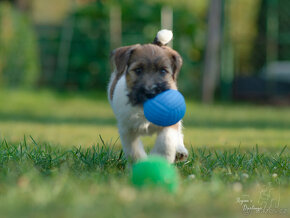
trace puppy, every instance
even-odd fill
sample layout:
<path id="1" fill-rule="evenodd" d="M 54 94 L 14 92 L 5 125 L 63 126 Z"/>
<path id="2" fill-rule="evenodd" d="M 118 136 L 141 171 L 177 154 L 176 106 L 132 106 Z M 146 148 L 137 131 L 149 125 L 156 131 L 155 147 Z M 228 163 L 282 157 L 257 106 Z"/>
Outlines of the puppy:
<path id="1" fill-rule="evenodd" d="M 128 160 L 134 162 L 147 156 L 139 137 L 142 135 L 157 133 L 157 138 L 151 153 L 165 157 L 171 164 L 175 161 L 182 161 L 186 160 L 188 156 L 188 152 L 184 145 L 183 141 L 182 126 L 181 121 L 172 126 L 166 127 L 157 126 L 151 123 L 144 117 L 143 104 L 146 100 L 152 98 L 162 92 L 169 89 L 177 89 L 176 83 L 178 74 L 182 65 L 182 58 L 177 52 L 166 45 L 172 39 L 172 32 L 168 30 L 160 30 L 152 43 L 141 45 L 139 44 L 117 48 L 112 52 L 111 59 L 114 69 L 109 82 L 108 91 L 108 98 L 118 122 L 118 127 L 123 150 Z"/>

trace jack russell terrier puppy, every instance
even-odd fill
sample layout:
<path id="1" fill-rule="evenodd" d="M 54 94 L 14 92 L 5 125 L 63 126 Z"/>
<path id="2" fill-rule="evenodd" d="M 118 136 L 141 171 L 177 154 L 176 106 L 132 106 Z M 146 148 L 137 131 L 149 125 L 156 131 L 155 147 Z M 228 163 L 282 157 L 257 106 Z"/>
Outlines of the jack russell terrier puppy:
<path id="1" fill-rule="evenodd" d="M 118 122 L 118 127 L 123 150 L 127 160 L 134 162 L 147 156 L 139 136 L 157 133 L 157 138 L 154 147 L 151 152 L 151 154 L 163 156 L 171 163 L 175 161 L 182 161 L 186 160 L 188 156 L 188 152 L 183 143 L 182 125 L 181 121 L 174 125 L 166 127 L 157 126 L 150 122 L 144 117 L 143 104 L 146 100 L 152 98 L 164 91 L 170 89 L 177 89 L 177 77 L 182 65 L 182 57 L 174 50 L 166 45 L 172 38 L 172 32 L 168 30 L 160 30 L 152 43 L 142 45 L 138 44 L 118 48 L 113 51 L 111 55 L 111 61 L 114 67 L 114 70 L 111 76 L 108 88 L 108 98 Z"/>

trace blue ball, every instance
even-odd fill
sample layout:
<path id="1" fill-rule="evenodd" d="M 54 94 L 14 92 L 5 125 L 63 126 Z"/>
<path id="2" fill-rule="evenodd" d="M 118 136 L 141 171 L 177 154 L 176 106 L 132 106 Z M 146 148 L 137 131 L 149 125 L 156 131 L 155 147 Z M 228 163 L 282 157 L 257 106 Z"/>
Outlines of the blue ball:
<path id="1" fill-rule="evenodd" d="M 180 92 L 176 90 L 169 89 L 159 94 L 153 98 L 146 101 L 143 106 L 144 110 L 144 114 L 147 120 L 158 126 L 170 126 L 175 124 L 181 120 L 184 116 L 185 115 L 186 107 L 184 98 Z"/>

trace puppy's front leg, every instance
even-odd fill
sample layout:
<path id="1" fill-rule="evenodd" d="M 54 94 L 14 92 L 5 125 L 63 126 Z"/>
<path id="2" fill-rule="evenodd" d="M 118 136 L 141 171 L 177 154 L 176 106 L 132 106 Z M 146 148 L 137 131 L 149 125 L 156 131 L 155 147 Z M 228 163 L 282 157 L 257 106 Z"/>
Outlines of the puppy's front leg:
<path id="1" fill-rule="evenodd" d="M 136 161 L 140 159 L 146 158 L 147 155 L 145 151 L 141 141 L 139 138 L 138 134 L 134 133 L 133 131 L 127 130 L 122 130 L 124 131 L 119 131 L 120 135 L 121 142 L 122 144 L 123 150 L 127 159 L 127 160 L 135 162 Z"/>
<path id="2" fill-rule="evenodd" d="M 188 152 L 183 143 L 183 135 L 181 131 L 181 124 L 179 121 L 179 123 L 169 127 L 164 127 L 158 134 L 155 145 L 151 152 L 151 154 L 155 154 L 163 156 L 167 159 L 169 163 L 173 163 L 175 161 L 183 161 L 187 158 L 188 154 Z"/>

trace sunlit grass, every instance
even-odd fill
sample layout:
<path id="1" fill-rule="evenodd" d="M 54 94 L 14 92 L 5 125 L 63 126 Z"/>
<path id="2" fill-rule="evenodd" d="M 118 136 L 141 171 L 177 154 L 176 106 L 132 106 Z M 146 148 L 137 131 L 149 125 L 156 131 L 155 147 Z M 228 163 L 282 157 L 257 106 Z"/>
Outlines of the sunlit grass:
<path id="1" fill-rule="evenodd" d="M 70 93 L 63 94 L 47 91 L 32 91 L 0 90 L 0 136 L 14 142 L 18 142 L 22 140 L 24 135 L 30 135 L 40 141 L 58 145 L 69 146 L 75 145 L 90 146 L 96 143 L 100 133 L 106 141 L 114 140 L 118 138 L 118 131 L 116 127 L 116 121 L 108 102 L 105 93 L 78 94 Z M 226 146 L 234 147 L 239 145 L 243 147 L 251 147 L 258 144 L 262 147 L 281 147 L 290 143 L 290 112 L 289 108 L 279 108 L 267 106 L 259 106 L 239 104 L 217 104 L 210 106 L 187 100 L 187 111 L 184 120 L 184 125 L 185 141 L 187 145 L 219 147 Z M 154 142 L 154 137 L 145 137 L 144 144 L 150 147 Z"/>

